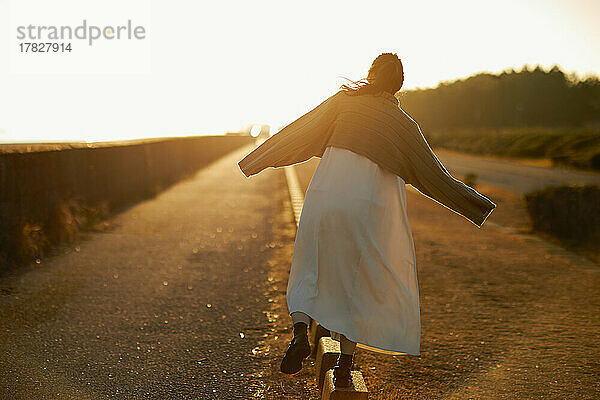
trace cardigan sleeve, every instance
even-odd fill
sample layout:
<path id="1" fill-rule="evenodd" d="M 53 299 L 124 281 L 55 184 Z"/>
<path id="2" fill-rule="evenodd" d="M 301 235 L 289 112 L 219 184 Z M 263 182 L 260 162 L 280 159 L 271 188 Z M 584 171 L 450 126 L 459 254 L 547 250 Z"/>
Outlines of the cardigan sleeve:
<path id="1" fill-rule="evenodd" d="M 247 177 L 258 173 L 268 167 L 280 167 L 305 161 L 314 156 L 321 156 L 328 141 L 337 112 L 337 100 L 343 91 L 338 91 L 316 107 L 289 124 L 266 140 L 238 162 L 238 166 Z"/>
<path id="2" fill-rule="evenodd" d="M 463 216 L 478 227 L 482 226 L 484 222 L 496 206 L 492 201 L 472 188 L 452 176 L 436 156 L 429 145 L 416 122 L 412 119 L 411 130 L 411 146 L 414 151 L 414 162 L 411 166 L 411 184 L 422 193 L 451 210 Z"/>

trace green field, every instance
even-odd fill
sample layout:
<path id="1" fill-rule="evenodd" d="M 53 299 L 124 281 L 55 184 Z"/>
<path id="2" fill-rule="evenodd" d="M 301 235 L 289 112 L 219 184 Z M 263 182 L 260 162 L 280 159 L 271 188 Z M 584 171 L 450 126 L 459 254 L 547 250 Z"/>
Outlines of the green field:
<path id="1" fill-rule="evenodd" d="M 568 166 L 581 169 L 600 170 L 600 129 L 520 128 L 488 129 L 474 129 L 432 130 L 424 133 L 431 146 L 445 148 L 470 153 L 515 158 L 546 158 L 551 160 L 553 165 Z"/>

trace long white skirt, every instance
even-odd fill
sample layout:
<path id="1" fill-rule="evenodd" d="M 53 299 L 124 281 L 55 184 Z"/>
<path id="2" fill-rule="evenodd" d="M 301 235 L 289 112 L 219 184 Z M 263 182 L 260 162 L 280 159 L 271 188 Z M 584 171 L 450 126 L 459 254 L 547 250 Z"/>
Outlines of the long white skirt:
<path id="1" fill-rule="evenodd" d="M 358 347 L 387 354 L 420 354 L 420 309 L 414 244 L 406 210 L 406 193 L 404 180 L 365 157 L 346 149 L 330 146 L 325 150 L 307 190 L 295 241 L 287 292 L 287 303 L 289 312 L 301 311 L 332 332 L 332 337 L 338 341 L 340 333 L 356 343 Z"/>

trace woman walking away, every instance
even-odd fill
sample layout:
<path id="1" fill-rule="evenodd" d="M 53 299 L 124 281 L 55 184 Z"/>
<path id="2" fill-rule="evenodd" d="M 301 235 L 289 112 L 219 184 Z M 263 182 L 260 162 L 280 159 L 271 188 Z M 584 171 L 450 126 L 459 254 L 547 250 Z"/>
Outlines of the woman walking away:
<path id="1" fill-rule="evenodd" d="M 281 372 L 293 375 L 302 369 L 302 361 L 311 353 L 306 331 L 311 319 L 330 330 L 332 338 L 341 342 L 341 353 L 334 371 L 334 381 L 337 388 L 350 386 L 353 354 L 356 346 L 385 354 L 420 354 L 420 312 L 414 243 L 407 215 L 405 184 L 410 184 L 422 193 L 481 227 L 496 205 L 486 197 L 451 176 L 433 153 L 416 122 L 402 110 L 395 95 L 401 88 L 404 80 L 403 65 L 395 53 L 383 53 L 373 61 L 366 79 L 343 86 L 339 91 L 268 139 L 237 163 L 247 178 L 269 167 L 281 167 L 305 161 L 314 156 L 321 158 L 307 190 L 295 241 L 287 290 L 287 305 L 293 322 L 294 336 L 281 363 Z"/>

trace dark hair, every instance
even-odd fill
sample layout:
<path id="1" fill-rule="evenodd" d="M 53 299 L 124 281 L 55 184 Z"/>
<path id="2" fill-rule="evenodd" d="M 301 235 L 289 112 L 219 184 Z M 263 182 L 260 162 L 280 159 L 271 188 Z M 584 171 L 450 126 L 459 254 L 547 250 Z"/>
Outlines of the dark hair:
<path id="1" fill-rule="evenodd" d="M 354 81 L 348 78 L 344 78 L 351 82 L 350 84 L 344 84 L 339 87 L 352 95 L 369 94 L 374 94 L 384 91 L 393 95 L 401 89 L 404 79 L 403 66 L 401 60 L 398 58 L 396 53 L 382 53 L 374 60 L 368 72 L 368 76 L 358 81 Z"/>

